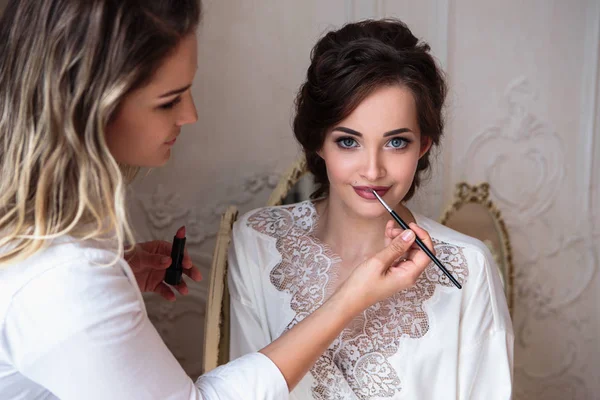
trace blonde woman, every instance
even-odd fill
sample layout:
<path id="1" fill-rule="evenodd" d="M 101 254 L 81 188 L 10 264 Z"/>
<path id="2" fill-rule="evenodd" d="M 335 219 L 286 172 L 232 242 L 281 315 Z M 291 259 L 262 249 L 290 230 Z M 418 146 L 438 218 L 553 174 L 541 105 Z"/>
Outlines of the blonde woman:
<path id="1" fill-rule="evenodd" d="M 196 29 L 201 12 L 198 0 L 10 0 L 0 22 L 0 399 L 283 399 L 349 321 L 369 305 L 413 284 L 429 262 L 422 252 L 412 252 L 410 259 L 397 265 L 393 261 L 410 248 L 415 237 L 412 231 L 389 230 L 386 249 L 359 265 L 325 304 L 284 336 L 259 351 L 243 357 L 191 382 L 149 322 L 140 291 L 153 290 L 172 300 L 173 292 L 162 282 L 168 261 L 169 246 L 159 241 L 136 245 L 125 255 L 125 242 L 134 243 L 125 210 L 125 187 L 139 167 L 155 167 L 165 164 L 182 126 L 197 121 L 190 89 L 196 70 Z M 195 280 L 201 279 L 188 256 L 184 263 L 188 275 Z M 431 247 L 429 235 L 418 230 L 420 237 Z M 187 292 L 184 284 L 175 289 Z"/>

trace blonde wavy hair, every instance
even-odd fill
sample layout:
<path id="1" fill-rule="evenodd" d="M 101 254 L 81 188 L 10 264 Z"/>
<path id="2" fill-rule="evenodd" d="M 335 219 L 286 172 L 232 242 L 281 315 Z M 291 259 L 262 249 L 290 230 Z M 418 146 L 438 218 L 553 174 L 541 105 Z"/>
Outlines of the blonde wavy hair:
<path id="1" fill-rule="evenodd" d="M 128 93 L 146 84 L 162 61 L 176 46 L 183 37 L 195 31 L 200 17 L 200 0 L 10 0 L 0 20 L 0 236 L 0 267 L 29 257 L 41 250 L 54 238 L 67 234 L 79 239 L 101 238 L 114 231 L 121 254 L 126 242 L 134 243 L 125 207 L 126 184 L 136 175 L 137 167 L 118 165 L 105 143 L 105 128 Z"/>

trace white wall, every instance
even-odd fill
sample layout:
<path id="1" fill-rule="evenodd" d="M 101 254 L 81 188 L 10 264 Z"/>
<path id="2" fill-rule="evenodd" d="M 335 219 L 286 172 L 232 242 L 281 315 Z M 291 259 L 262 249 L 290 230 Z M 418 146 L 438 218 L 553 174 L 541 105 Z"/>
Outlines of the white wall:
<path id="1" fill-rule="evenodd" d="M 469 0 L 377 1 L 341 0 L 317 1 L 267 0 L 256 2 L 238 0 L 205 0 L 204 22 L 199 34 L 200 68 L 194 89 L 200 123 L 183 131 L 168 167 L 155 170 L 134 185 L 131 211 L 141 238 L 170 238 L 181 224 L 187 223 L 189 249 L 205 275 L 205 283 L 192 286 L 192 294 L 174 305 L 148 297 L 149 310 L 160 332 L 191 375 L 200 373 L 204 303 L 210 259 L 219 216 L 227 204 L 236 204 L 243 212 L 264 203 L 280 172 L 295 158 L 298 149 L 289 130 L 293 99 L 308 64 L 309 50 L 323 31 L 348 21 L 368 17 L 398 16 L 407 22 L 416 35 L 428 41 L 448 74 L 451 87 L 448 125 L 439 169 L 415 207 L 435 218 L 450 200 L 454 183 L 463 179 L 473 183 L 485 180 L 491 183 L 493 198 L 507 220 L 514 250 L 516 272 L 515 355 L 515 399 L 589 399 L 600 390 L 598 381 L 600 317 L 598 312 L 600 220 L 598 113 L 600 6 L 596 0 L 563 1 L 557 0 L 506 1 L 500 2 Z"/>

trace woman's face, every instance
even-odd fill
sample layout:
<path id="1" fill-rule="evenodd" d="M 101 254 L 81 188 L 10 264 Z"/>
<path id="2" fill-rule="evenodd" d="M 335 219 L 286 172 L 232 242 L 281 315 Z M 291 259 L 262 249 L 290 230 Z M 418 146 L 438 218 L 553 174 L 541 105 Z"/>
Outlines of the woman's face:
<path id="1" fill-rule="evenodd" d="M 393 85 L 378 88 L 371 94 L 345 119 L 331 129 L 327 134 L 322 148 L 319 154 L 325 161 L 330 185 L 330 202 L 338 203 L 353 213 L 365 217 L 377 217 L 387 213 L 369 190 L 374 188 L 384 200 L 393 207 L 400 202 L 411 187 L 419 158 L 429 150 L 430 140 L 422 140 L 417 121 L 417 110 L 412 92 L 404 86 Z"/>
<path id="2" fill-rule="evenodd" d="M 197 121 L 197 115 L 190 88 L 197 69 L 197 43 L 195 34 L 191 34 L 183 38 L 175 50 L 165 59 L 148 84 L 128 94 L 122 102 L 115 116 L 106 128 L 106 138 L 109 149 L 118 162 L 125 165 L 141 167 L 154 167 L 163 165 L 168 161 L 172 147 L 183 126 Z"/>

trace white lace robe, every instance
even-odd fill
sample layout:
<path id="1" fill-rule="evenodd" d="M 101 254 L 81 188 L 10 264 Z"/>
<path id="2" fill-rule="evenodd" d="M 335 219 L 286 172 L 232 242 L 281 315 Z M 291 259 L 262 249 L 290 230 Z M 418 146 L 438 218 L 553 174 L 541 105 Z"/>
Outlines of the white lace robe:
<path id="1" fill-rule="evenodd" d="M 511 397 L 513 357 L 513 331 L 500 278 L 492 257 L 485 245 L 473 238 L 463 235 L 429 219 L 413 213 L 418 224 L 429 232 L 434 242 L 437 256 L 464 287 L 459 291 L 432 262 L 415 286 L 372 306 L 356 318 L 332 344 L 291 394 L 290 399 L 473 399 L 478 400 L 507 399 Z M 339 258 L 322 242 L 312 235 L 318 217 L 313 202 L 306 201 L 293 205 L 258 209 L 247 213 L 235 223 L 229 258 L 229 281 L 231 296 L 231 355 L 232 359 L 264 347 L 318 308 L 332 294 Z"/>

